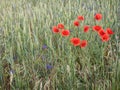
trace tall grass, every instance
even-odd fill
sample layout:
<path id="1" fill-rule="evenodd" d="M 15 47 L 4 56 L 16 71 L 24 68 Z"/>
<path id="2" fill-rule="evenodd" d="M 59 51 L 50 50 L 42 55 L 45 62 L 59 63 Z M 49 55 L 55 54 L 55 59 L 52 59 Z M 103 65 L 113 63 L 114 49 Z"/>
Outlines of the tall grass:
<path id="1" fill-rule="evenodd" d="M 117 17 L 119 17 L 118 12 L 119 0 L 8 0 L 10 1 L 5 0 L 1 0 L 0 7 L 0 89 L 5 90 L 49 90 L 120 90 L 120 42 L 119 21 Z M 88 45 L 86 48 L 82 49 L 74 47 L 68 42 L 70 38 L 63 38 L 62 36 L 52 33 L 52 26 L 56 25 L 59 23 L 64 23 L 67 29 L 71 30 L 71 37 L 76 36 L 76 30 L 78 35 L 81 39 L 88 39 Z M 86 34 L 82 33 L 83 29 L 82 28 L 84 24 L 94 25 L 99 24 L 104 28 L 111 27 L 115 33 L 111 38 L 110 42 L 102 43 L 95 32 L 90 32 Z M 85 15 L 85 21 L 81 23 L 80 29 L 73 26 L 73 22 L 78 15 Z M 93 17 L 96 12 L 101 12 L 103 16 L 103 20 L 99 22 L 94 21 Z M 43 48 L 43 44 L 47 46 L 47 48 Z M 48 65 L 52 66 L 52 68 L 47 68 Z"/>

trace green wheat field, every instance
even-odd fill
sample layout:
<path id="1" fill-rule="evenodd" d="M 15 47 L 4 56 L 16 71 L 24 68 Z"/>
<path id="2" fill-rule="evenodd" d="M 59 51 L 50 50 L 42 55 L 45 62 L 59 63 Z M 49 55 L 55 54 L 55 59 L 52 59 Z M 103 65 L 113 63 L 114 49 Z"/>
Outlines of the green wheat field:
<path id="1" fill-rule="evenodd" d="M 120 0 L 0 0 L 0 90 L 120 90 L 120 22 Z M 110 38 L 109 42 L 101 42 L 101 41 L 97 34 L 90 29 L 88 33 L 83 33 L 83 26 L 87 24 L 91 26 L 100 24 L 104 28 L 110 27 L 114 33 Z M 63 23 L 66 29 L 70 30 L 71 36 L 67 37 L 63 37 L 59 34 L 52 33 L 52 27 L 59 23 Z M 69 42 L 70 38 L 75 37 L 76 33 L 79 38 L 88 40 L 88 44 L 85 48 L 75 47 Z M 76 27 L 72 24 L 78 15 L 82 15 L 86 18 L 82 23 L 81 21 L 79 28 Z M 94 18 L 95 13 L 102 13 L 102 21 L 95 21 Z"/>

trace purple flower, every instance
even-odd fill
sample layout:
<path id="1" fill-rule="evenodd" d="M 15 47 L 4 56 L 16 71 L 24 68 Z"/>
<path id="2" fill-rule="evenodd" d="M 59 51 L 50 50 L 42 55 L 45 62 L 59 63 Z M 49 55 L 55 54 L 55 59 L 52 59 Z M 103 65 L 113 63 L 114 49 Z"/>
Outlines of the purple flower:
<path id="1" fill-rule="evenodd" d="M 46 67 L 48 70 L 52 69 L 53 66 L 49 64 L 47 64 Z"/>
<path id="2" fill-rule="evenodd" d="M 42 48 L 42 49 L 46 49 L 47 47 L 47 45 L 43 45 Z"/>

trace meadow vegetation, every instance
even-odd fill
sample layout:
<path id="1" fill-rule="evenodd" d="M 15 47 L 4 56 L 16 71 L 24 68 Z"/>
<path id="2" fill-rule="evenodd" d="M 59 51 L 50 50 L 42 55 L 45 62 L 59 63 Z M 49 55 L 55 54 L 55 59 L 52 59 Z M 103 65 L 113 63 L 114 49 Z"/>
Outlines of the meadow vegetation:
<path id="1" fill-rule="evenodd" d="M 120 12 L 118 8 L 120 7 L 120 0 L 0 0 L 0 90 L 120 90 L 120 30 L 119 32 L 120 26 L 120 22 L 119 18 Z M 96 33 L 92 31 L 92 27 L 87 34 L 83 32 L 83 26 L 88 25 L 92 26 L 97 24 L 101 25 L 104 29 L 109 27 L 113 30 L 114 34 L 110 38 L 109 42 L 102 42 Z M 63 23 L 66 29 L 70 30 L 71 36 L 67 37 L 64 37 L 58 34 L 52 33 L 52 27 L 59 23 Z M 70 37 L 76 37 L 76 33 L 80 39 L 85 39 L 88 41 L 88 45 L 85 48 L 75 47 L 70 43 Z M 79 28 L 76 27 L 72 24 L 78 15 L 82 15 L 86 18 L 82 23 L 81 21 Z M 95 21 L 94 18 L 95 13 L 101 13 L 103 17 L 101 21 Z"/>

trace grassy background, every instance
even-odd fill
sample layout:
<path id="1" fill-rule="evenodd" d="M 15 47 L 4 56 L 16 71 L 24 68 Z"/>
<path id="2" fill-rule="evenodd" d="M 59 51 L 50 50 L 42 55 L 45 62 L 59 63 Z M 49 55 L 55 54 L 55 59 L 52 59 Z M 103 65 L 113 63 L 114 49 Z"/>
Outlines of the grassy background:
<path id="1" fill-rule="evenodd" d="M 8 90 L 11 88 L 11 90 L 120 90 L 120 34 L 119 27 L 120 29 L 119 18 L 118 20 L 119 15 L 118 6 L 120 5 L 119 0 L 105 0 L 107 1 L 101 0 L 18 0 L 1 0 L 0 7 L 0 89 L 3 90 L 5 89 Z M 87 24 L 92 26 L 98 24 L 105 28 L 110 27 L 116 33 L 112 36 L 110 41 L 106 43 L 102 43 L 101 41 L 95 32 L 90 32 L 86 34 L 83 33 L 83 26 Z M 71 36 L 67 38 L 64 38 L 59 35 L 53 34 L 51 30 L 53 26 L 59 23 L 64 23 L 67 29 L 71 30 Z M 78 37 L 82 39 L 88 39 L 88 46 L 83 49 L 77 48 L 72 46 L 68 41 L 71 37 L 76 36 L 76 32 L 78 33 Z M 85 16 L 85 21 L 81 23 L 80 27 L 76 29 L 73 25 L 73 22 L 79 14 Z M 103 16 L 103 20 L 99 22 L 94 21 L 93 17 L 96 12 L 101 12 Z M 46 67 L 49 63 L 52 67 L 52 69 L 47 69 Z M 45 45 L 48 47 L 46 49 L 42 49 L 43 45 Z"/>

